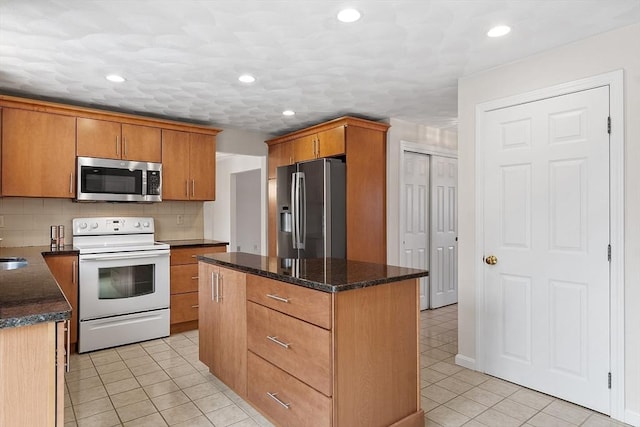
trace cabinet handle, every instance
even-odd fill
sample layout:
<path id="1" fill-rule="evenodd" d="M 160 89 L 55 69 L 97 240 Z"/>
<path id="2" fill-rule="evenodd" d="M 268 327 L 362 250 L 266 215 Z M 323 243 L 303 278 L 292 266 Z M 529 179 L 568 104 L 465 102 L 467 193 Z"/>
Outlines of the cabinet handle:
<path id="1" fill-rule="evenodd" d="M 195 197 L 195 179 L 192 179 L 192 197 Z"/>
<path id="2" fill-rule="evenodd" d="M 77 263 L 78 262 L 74 261 L 72 263 L 72 284 L 77 285 Z"/>
<path id="3" fill-rule="evenodd" d="M 192 276 L 191 279 L 193 280 L 197 280 L 200 278 L 197 276 Z"/>
<path id="4" fill-rule="evenodd" d="M 192 305 L 191 308 L 199 308 L 199 305 Z"/>
<path id="5" fill-rule="evenodd" d="M 123 157 L 126 157 L 127 155 L 127 140 L 124 136 L 123 138 Z"/>
<path id="6" fill-rule="evenodd" d="M 290 343 L 286 343 L 279 340 L 277 336 L 267 336 L 267 339 L 281 346 L 286 349 L 289 349 L 290 345 Z"/>
<path id="7" fill-rule="evenodd" d="M 188 180 L 185 180 L 185 196 L 188 197 L 189 195 L 189 191 Z"/>
<path id="8" fill-rule="evenodd" d="M 117 135 L 115 138 L 115 142 L 116 156 L 119 157 L 119 142 L 119 138 Z"/>
<path id="9" fill-rule="evenodd" d="M 271 294 L 266 294 L 266 296 L 275 300 L 286 303 L 289 303 L 289 299 L 275 295 Z"/>
<path id="10" fill-rule="evenodd" d="M 72 194 L 73 194 L 73 173 L 70 173 L 70 180 L 69 193 Z"/>
<path id="11" fill-rule="evenodd" d="M 218 281 L 217 298 L 219 303 L 223 298 L 222 291 L 223 291 L 223 287 L 224 281 L 223 283 L 224 276 L 220 273 L 218 273 L 218 278 L 217 283 Z"/>
<path id="12" fill-rule="evenodd" d="M 66 345 L 65 364 L 65 371 L 69 373 L 70 367 L 70 319 L 65 321 L 66 327 Z"/>
<path id="13" fill-rule="evenodd" d="M 290 407 L 291 403 L 285 403 L 277 397 L 277 394 L 279 393 L 275 393 L 267 392 L 267 395 L 278 403 L 286 409 L 290 409 Z"/>
<path id="14" fill-rule="evenodd" d="M 191 257 L 193 258 L 197 258 L 197 255 L 196 254 L 192 254 Z"/>
<path id="15" fill-rule="evenodd" d="M 216 302 L 216 289 L 213 285 L 215 280 L 215 277 L 219 274 L 212 272 L 211 275 L 211 301 Z"/>

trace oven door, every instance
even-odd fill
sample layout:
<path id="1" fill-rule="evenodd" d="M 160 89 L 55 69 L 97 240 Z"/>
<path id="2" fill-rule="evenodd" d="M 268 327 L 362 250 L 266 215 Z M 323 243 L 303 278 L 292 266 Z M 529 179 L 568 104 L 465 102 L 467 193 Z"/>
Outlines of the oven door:
<path id="1" fill-rule="evenodd" d="M 169 283 L 169 249 L 130 252 L 91 254 L 79 254 L 79 275 L 80 279 L 79 296 L 79 320 L 83 321 L 117 315 L 141 312 L 169 307 L 170 296 Z"/>

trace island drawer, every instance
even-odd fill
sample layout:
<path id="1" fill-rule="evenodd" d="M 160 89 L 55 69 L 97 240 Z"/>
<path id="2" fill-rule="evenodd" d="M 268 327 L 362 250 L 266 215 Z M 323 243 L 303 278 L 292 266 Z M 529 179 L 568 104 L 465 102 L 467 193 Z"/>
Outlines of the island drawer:
<path id="1" fill-rule="evenodd" d="M 326 329 L 331 329 L 331 294 L 258 276 L 249 274 L 247 278 L 247 299 L 319 326 Z"/>
<path id="2" fill-rule="evenodd" d="M 179 294 L 170 296 L 170 303 L 171 307 L 170 314 L 170 324 L 180 323 L 189 321 L 198 320 L 198 292 L 188 292 L 190 293 Z"/>
<path id="3" fill-rule="evenodd" d="M 250 301 L 247 304 L 248 349 L 328 396 L 332 396 L 331 349 L 331 332 L 326 330 Z"/>
<path id="4" fill-rule="evenodd" d="M 177 294 L 198 291 L 198 264 L 186 264 L 184 265 L 176 265 L 170 268 L 170 282 L 171 294 Z"/>
<path id="5" fill-rule="evenodd" d="M 170 253 L 170 265 L 197 264 L 197 256 L 200 255 L 209 253 L 226 252 L 226 246 L 217 246 L 213 247 L 198 247 L 176 248 L 171 248 Z"/>
<path id="6" fill-rule="evenodd" d="M 249 351 L 248 356 L 248 383 L 247 388 L 249 400 L 280 426 L 313 426 L 324 427 L 331 426 L 332 414 L 332 399 L 327 397 L 275 366 Z"/>

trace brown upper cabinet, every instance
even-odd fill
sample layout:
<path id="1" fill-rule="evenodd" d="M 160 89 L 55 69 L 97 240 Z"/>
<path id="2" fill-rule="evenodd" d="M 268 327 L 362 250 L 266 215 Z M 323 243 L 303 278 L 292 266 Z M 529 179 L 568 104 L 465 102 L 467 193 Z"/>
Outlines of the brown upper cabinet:
<path id="1" fill-rule="evenodd" d="M 75 117 L 4 107 L 2 117 L 2 196 L 74 198 L 75 194 Z"/>
<path id="2" fill-rule="evenodd" d="M 346 175 L 347 259 L 386 264 L 386 133 L 388 124 L 351 117 L 343 117 L 266 141 L 269 147 L 269 254 L 275 257 L 277 250 L 276 245 L 277 223 L 275 197 L 277 192 L 276 173 L 277 167 L 318 158 L 344 156 L 346 164 Z"/>
<path id="3" fill-rule="evenodd" d="M 214 136 L 198 133 L 169 130 L 162 130 L 163 185 L 163 200 L 191 200 L 208 201 L 215 200 L 215 170 L 216 166 L 215 157 L 216 145 Z"/>
<path id="4" fill-rule="evenodd" d="M 161 132 L 160 128 L 88 118 L 78 117 L 77 122 L 77 155 L 81 156 L 151 162 L 161 162 Z"/>

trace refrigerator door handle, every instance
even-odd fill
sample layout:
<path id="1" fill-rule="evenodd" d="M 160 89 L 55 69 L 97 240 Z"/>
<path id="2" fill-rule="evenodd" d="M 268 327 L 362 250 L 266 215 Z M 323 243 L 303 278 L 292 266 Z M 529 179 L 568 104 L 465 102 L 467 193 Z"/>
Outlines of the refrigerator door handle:
<path id="1" fill-rule="evenodd" d="M 290 205 L 291 207 L 292 225 L 291 237 L 292 241 L 292 248 L 297 249 L 296 243 L 297 241 L 297 237 L 296 235 L 298 226 L 297 211 L 297 181 L 296 177 L 297 173 L 292 173 L 291 186 L 291 200 Z"/>
<path id="2" fill-rule="evenodd" d="M 299 217 L 298 221 L 299 225 L 298 236 L 298 248 L 305 250 L 306 230 L 306 188 L 305 175 L 304 171 L 299 173 L 298 188 L 298 215 Z"/>

